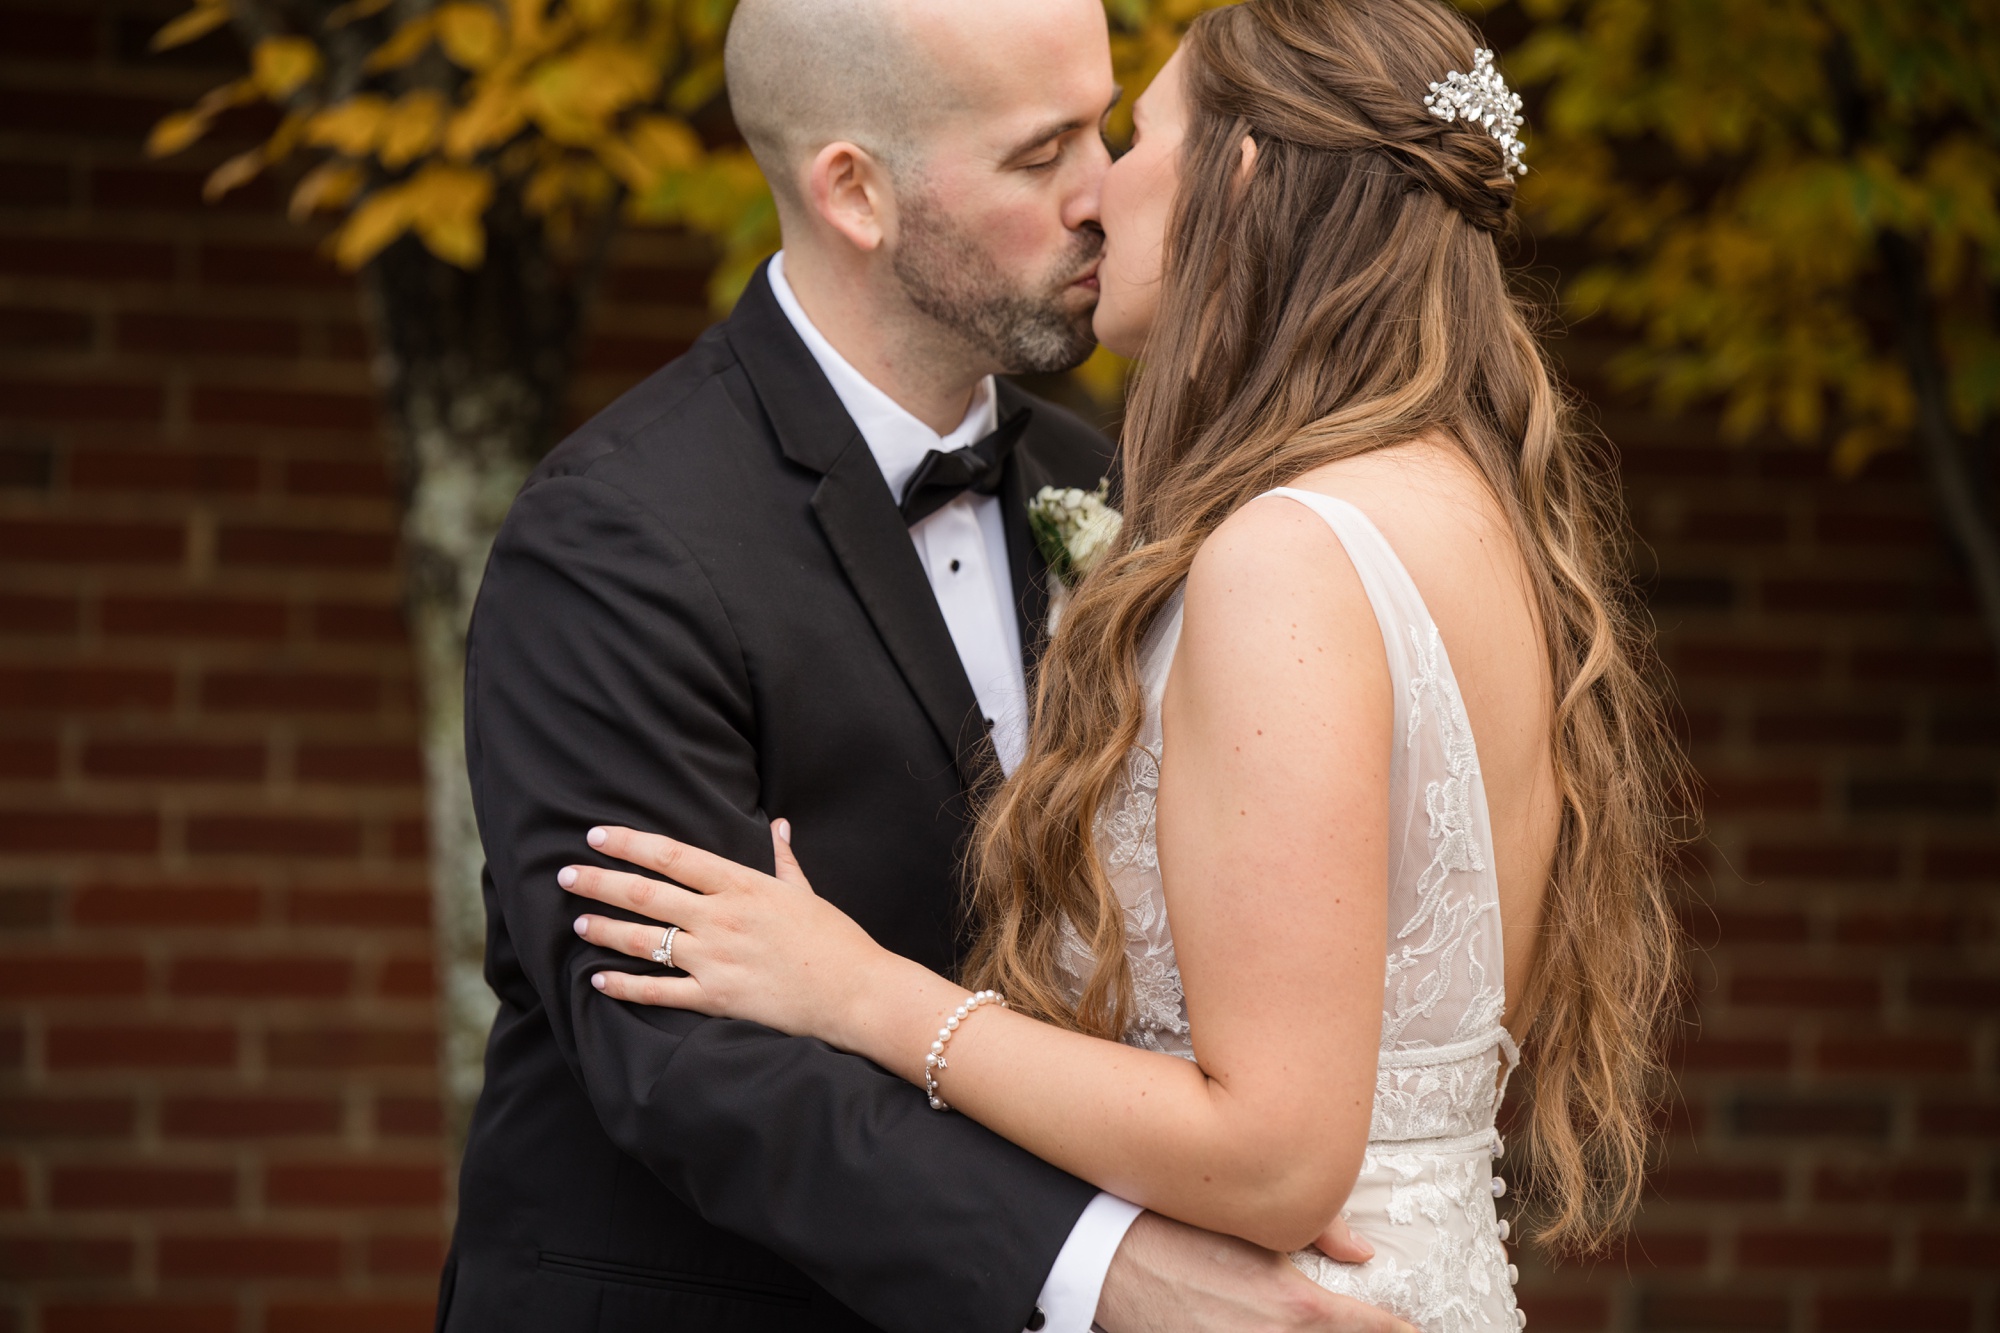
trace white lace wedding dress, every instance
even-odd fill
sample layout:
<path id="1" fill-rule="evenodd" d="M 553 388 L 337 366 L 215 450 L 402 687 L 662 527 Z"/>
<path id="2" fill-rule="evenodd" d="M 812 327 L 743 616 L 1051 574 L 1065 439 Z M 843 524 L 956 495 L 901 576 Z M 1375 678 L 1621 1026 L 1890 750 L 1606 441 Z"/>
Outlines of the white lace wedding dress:
<path id="1" fill-rule="evenodd" d="M 1503 954 L 1489 817 L 1473 737 L 1439 633 L 1406 570 L 1378 529 L 1352 504 L 1311 492 L 1284 487 L 1274 492 L 1307 505 L 1332 527 L 1361 577 L 1381 628 L 1395 691 L 1386 980 L 1372 1124 L 1362 1168 L 1343 1215 L 1376 1249 L 1366 1265 L 1338 1264 L 1311 1250 L 1291 1256 L 1295 1265 L 1322 1286 L 1390 1310 L 1426 1333 L 1467 1333 L 1523 1326 L 1495 1202 L 1502 1188 L 1490 1165 L 1502 1149 L 1494 1121 L 1506 1077 L 1519 1056 L 1499 1020 L 1504 1004 Z M 1154 815 L 1161 757 L 1160 699 L 1180 636 L 1182 609 L 1178 592 L 1142 643 L 1140 663 L 1149 698 L 1145 727 L 1097 829 L 1100 853 L 1124 906 L 1136 1011 L 1124 1039 L 1130 1044 L 1193 1059 L 1191 1035 L 1158 866 Z M 1093 967 L 1088 947 L 1073 929 L 1067 932 L 1064 964 L 1077 994 Z"/>

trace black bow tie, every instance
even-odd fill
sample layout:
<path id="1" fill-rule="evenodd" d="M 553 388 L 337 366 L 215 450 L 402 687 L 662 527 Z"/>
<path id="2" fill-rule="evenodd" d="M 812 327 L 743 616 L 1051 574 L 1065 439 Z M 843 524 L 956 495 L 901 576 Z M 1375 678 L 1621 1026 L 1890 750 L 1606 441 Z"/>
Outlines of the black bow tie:
<path id="1" fill-rule="evenodd" d="M 969 490 L 984 496 L 998 493 L 1008 459 L 1030 420 L 1030 412 L 1021 411 L 983 438 L 966 447 L 949 452 L 934 450 L 928 452 L 906 485 L 900 506 L 906 525 L 914 526 Z"/>

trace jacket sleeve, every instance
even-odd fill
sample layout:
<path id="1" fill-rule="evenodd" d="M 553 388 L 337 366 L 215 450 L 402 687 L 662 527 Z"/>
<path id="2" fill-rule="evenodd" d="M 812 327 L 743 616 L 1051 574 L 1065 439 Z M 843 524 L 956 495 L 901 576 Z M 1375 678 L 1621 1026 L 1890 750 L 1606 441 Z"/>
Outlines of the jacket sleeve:
<path id="1" fill-rule="evenodd" d="M 769 871 L 773 859 L 759 793 L 751 683 L 724 609 L 699 566 L 656 518 L 610 484 L 560 475 L 533 483 L 516 502 L 491 555 L 470 635 L 467 680 L 467 750 L 490 893 L 563 1053 L 609 1137 L 710 1223 L 759 1243 L 791 1262 L 849 1307 L 886 1331 L 1017 1333 L 1092 1189 L 959 1116 L 931 1112 L 920 1091 L 865 1060 L 753 1024 L 611 1001 L 591 988 L 589 976 L 607 963 L 635 964 L 579 940 L 570 924 L 582 910 L 606 910 L 557 888 L 558 868 L 597 859 L 583 839 L 592 824 L 617 823 L 664 833 Z"/>

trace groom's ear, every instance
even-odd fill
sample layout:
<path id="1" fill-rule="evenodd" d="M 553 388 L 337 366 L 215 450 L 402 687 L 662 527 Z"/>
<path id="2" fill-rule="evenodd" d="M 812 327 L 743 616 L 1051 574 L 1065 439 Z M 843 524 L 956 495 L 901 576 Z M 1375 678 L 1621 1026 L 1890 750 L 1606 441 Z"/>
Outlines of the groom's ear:
<path id="1" fill-rule="evenodd" d="M 808 205 L 822 223 L 839 233 L 860 251 L 874 252 L 888 239 L 894 216 L 894 200 L 889 172 L 868 151 L 846 141 L 836 141 L 823 147 L 807 165 L 806 191 Z"/>

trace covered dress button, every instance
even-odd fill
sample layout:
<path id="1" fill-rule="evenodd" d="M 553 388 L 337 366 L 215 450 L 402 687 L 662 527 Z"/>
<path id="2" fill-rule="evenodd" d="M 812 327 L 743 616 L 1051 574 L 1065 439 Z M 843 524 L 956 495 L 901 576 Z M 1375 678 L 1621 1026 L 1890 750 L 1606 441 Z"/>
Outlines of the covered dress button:
<path id="1" fill-rule="evenodd" d="M 1519 1279 L 1519 1270 L 1517 1265 L 1510 1263 L 1507 1270 L 1510 1285 L 1518 1285 Z"/>
<path id="2" fill-rule="evenodd" d="M 1507 1188 L 1505 1180 L 1497 1175 L 1491 1178 L 1491 1193 L 1496 1199 L 1504 1196 Z"/>
<path id="3" fill-rule="evenodd" d="M 1504 1218 L 1498 1220 L 1496 1224 L 1496 1235 L 1502 1242 L 1509 1239 L 1511 1232 L 1510 1222 Z"/>
<path id="4" fill-rule="evenodd" d="M 1515 1319 L 1517 1328 L 1525 1328 L 1527 1324 L 1527 1317 L 1525 1312 L 1517 1308 L 1515 1315 Z"/>

